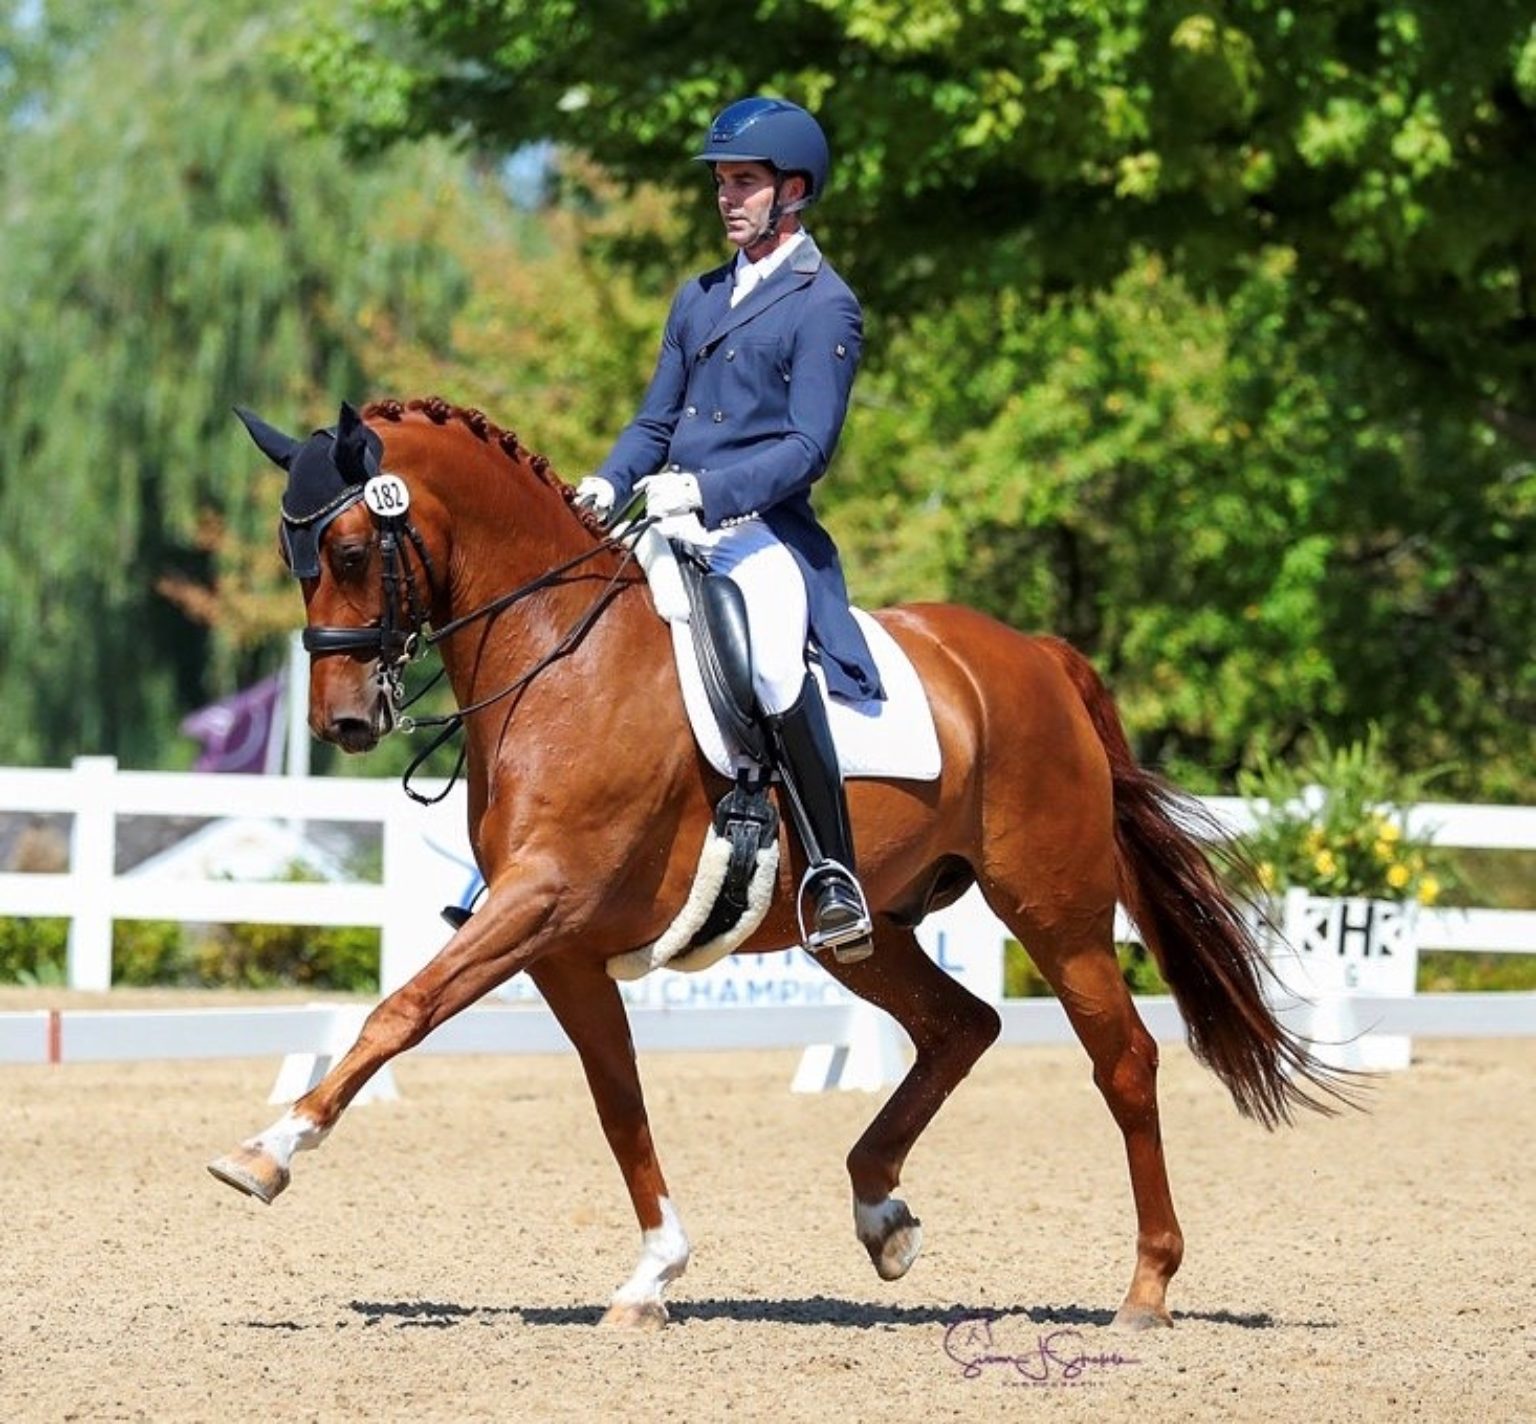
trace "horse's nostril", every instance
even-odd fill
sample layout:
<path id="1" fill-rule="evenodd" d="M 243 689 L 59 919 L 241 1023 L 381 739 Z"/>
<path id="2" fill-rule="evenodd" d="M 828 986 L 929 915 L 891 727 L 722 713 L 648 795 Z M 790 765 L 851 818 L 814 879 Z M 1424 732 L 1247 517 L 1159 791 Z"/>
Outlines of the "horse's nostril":
<path id="1" fill-rule="evenodd" d="M 339 717 L 331 720 L 328 727 L 328 739 L 348 752 L 361 752 L 369 750 L 375 745 L 377 739 L 372 724 L 368 719 L 352 717 Z"/>

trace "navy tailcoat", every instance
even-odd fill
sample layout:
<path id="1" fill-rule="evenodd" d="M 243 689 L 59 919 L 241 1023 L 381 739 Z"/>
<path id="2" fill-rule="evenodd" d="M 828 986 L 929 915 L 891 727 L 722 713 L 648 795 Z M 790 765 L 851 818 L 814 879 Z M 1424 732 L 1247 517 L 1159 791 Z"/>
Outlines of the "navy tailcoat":
<path id="1" fill-rule="evenodd" d="M 849 610 L 847 589 L 834 544 L 811 510 L 809 491 L 828 466 L 843 424 L 862 345 L 862 315 L 857 299 L 807 235 L 784 262 L 732 309 L 733 268 L 730 262 L 686 282 L 675 297 L 665 328 L 659 360 L 640 409 L 596 474 L 615 486 L 618 508 L 627 503 L 636 480 L 661 470 L 688 471 L 697 477 L 703 499 L 702 522 L 711 531 L 759 516 L 797 560 L 807 588 L 811 642 L 818 648 L 829 691 L 851 701 L 884 696 L 868 646 Z"/>

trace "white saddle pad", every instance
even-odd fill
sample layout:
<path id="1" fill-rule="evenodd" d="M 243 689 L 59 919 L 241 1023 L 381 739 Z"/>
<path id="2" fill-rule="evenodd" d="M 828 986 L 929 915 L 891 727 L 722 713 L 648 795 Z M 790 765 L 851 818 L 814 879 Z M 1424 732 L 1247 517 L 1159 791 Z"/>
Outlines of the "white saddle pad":
<path id="1" fill-rule="evenodd" d="M 851 703 L 827 697 L 822 669 L 812 662 L 811 669 L 821 687 L 844 777 L 932 780 L 938 777 L 942 763 L 933 717 L 924 688 L 909 658 L 882 625 L 860 609 L 852 610 L 869 645 L 887 695 L 885 700 Z M 721 775 L 732 776 L 741 753 L 738 747 L 729 744 L 709 705 L 688 624 L 689 608 L 676 558 L 668 541 L 654 528 L 645 532 L 637 546 L 637 556 L 647 574 L 657 613 L 670 624 L 677 667 L 689 719 L 701 750 Z"/>

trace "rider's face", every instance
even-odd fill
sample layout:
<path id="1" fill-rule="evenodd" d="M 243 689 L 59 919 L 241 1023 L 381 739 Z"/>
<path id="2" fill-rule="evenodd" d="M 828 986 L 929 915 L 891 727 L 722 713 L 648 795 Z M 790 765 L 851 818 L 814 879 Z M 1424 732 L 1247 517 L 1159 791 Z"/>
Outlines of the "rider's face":
<path id="1" fill-rule="evenodd" d="M 718 209 L 725 227 L 727 239 L 737 247 L 750 247 L 760 240 L 766 230 L 774 197 L 774 172 L 768 165 L 756 162 L 723 161 L 714 166 Z"/>
<path id="2" fill-rule="evenodd" d="M 773 247 L 773 238 L 768 232 L 771 210 L 775 201 L 775 172 L 769 165 L 754 161 L 722 161 L 715 165 L 717 204 L 729 242 L 746 251 L 748 257 L 755 260 Z M 806 184 L 800 173 L 779 178 L 778 200 L 789 205 L 804 196 Z M 798 227 L 798 218 L 787 213 L 779 232 L 781 238 Z"/>

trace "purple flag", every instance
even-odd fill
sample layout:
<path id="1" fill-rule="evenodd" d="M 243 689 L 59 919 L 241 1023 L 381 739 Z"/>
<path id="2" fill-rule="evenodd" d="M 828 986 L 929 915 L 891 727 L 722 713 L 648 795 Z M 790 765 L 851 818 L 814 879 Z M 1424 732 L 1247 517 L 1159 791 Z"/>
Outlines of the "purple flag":
<path id="1" fill-rule="evenodd" d="M 194 771 L 262 773 L 281 769 L 273 754 L 282 752 L 279 710 L 282 700 L 283 676 L 275 674 L 189 715 L 180 725 L 180 731 L 203 742 L 203 751 L 194 765 Z"/>

